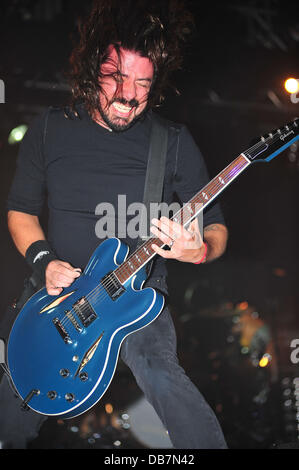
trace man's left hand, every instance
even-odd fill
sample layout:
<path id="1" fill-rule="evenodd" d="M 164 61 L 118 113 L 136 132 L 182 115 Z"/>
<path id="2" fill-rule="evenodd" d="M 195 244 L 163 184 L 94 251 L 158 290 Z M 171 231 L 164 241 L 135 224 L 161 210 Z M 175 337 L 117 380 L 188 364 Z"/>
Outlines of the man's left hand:
<path id="1" fill-rule="evenodd" d="M 169 250 L 165 250 L 154 244 L 152 246 L 153 250 L 158 254 L 164 258 L 173 259 L 183 262 L 197 263 L 204 256 L 205 247 L 200 232 L 197 217 L 189 226 L 188 230 L 181 225 L 165 217 L 161 217 L 161 220 L 153 219 L 152 222 L 151 232 L 165 244 L 172 248 Z"/>

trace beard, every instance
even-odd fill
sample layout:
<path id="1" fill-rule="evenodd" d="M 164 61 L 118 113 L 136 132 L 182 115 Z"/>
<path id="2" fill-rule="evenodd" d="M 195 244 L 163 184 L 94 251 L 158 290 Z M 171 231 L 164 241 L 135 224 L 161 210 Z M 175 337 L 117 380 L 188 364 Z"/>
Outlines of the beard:
<path id="1" fill-rule="evenodd" d="M 137 100 L 133 99 L 130 101 L 128 101 L 123 98 L 116 98 L 109 103 L 104 109 L 99 101 L 98 106 L 98 111 L 102 119 L 105 123 L 112 131 L 117 132 L 121 132 L 125 131 L 129 129 L 138 121 L 144 116 L 148 109 L 148 105 L 137 115 L 133 119 L 117 116 L 111 118 L 109 115 L 109 110 L 114 102 L 117 102 L 130 107 L 137 109 L 140 103 Z"/>

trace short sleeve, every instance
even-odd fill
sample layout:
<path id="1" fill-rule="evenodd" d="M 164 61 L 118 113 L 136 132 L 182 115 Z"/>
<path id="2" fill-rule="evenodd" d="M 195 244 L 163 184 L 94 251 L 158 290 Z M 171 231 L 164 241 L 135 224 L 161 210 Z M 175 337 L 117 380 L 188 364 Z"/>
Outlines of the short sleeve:
<path id="1" fill-rule="evenodd" d="M 7 209 L 39 216 L 42 209 L 45 197 L 46 182 L 44 156 L 44 136 L 48 112 L 45 112 L 34 121 L 28 130 L 21 144 L 17 160 L 17 166 L 13 181 L 8 195 L 7 204 Z"/>
<path id="2" fill-rule="evenodd" d="M 179 134 L 178 149 L 175 167 L 174 190 L 182 204 L 186 203 L 198 192 L 211 181 L 208 172 L 204 159 L 199 149 L 190 133 L 186 127 L 183 125 Z M 219 203 L 211 203 L 204 211 L 203 218 L 203 225 L 204 227 L 213 223 L 218 223 L 225 224 L 224 218 Z"/>

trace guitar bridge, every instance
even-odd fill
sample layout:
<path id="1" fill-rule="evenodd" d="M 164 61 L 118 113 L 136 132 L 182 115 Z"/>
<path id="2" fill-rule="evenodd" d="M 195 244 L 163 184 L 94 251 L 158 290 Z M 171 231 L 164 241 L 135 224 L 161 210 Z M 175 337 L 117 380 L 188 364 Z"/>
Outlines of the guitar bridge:
<path id="1" fill-rule="evenodd" d="M 69 335 L 64 326 L 59 320 L 58 318 L 55 318 L 52 320 L 58 332 L 64 341 L 64 342 L 68 344 L 72 344 L 72 340 Z"/>

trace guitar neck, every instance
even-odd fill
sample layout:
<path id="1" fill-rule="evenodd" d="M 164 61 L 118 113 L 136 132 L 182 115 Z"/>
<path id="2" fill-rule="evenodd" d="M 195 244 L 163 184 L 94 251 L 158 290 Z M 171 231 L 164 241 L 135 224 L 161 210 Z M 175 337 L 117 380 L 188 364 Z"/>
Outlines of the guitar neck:
<path id="1" fill-rule="evenodd" d="M 236 178 L 252 163 L 243 153 L 234 160 L 202 189 L 172 217 L 172 220 L 186 227 Z M 121 284 L 125 283 L 132 277 L 156 255 L 156 254 L 150 245 L 155 244 L 161 248 L 166 245 L 156 237 L 152 236 L 133 252 L 124 263 L 120 266 L 114 272 Z"/>

